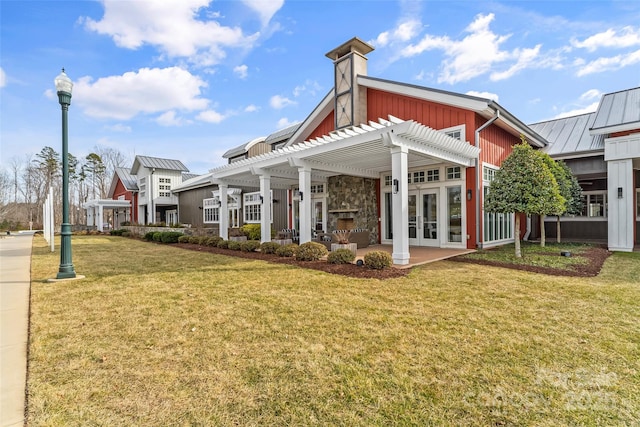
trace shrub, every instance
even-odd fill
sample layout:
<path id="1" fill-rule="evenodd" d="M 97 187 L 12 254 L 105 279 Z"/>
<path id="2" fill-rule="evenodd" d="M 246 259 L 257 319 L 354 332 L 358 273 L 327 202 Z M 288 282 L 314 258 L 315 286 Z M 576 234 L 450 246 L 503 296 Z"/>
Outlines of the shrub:
<path id="1" fill-rule="evenodd" d="M 200 242 L 200 237 L 198 236 L 189 236 L 189 243 L 194 244 L 199 244 Z"/>
<path id="2" fill-rule="evenodd" d="M 122 236 L 122 235 L 125 230 L 121 229 L 117 229 L 119 230 L 112 230 L 110 231 L 110 235 L 115 236 Z"/>
<path id="3" fill-rule="evenodd" d="M 230 241 L 222 239 L 218 242 L 217 247 L 223 249 L 228 249 L 229 243 Z"/>
<path id="4" fill-rule="evenodd" d="M 212 237 L 207 237 L 204 244 L 207 246 L 213 247 L 217 247 L 218 243 L 222 240 L 222 238 L 217 236 L 210 236 Z"/>
<path id="5" fill-rule="evenodd" d="M 282 245 L 277 248 L 276 253 L 278 256 L 285 257 L 294 257 L 299 247 L 299 245 L 294 243 L 289 243 L 291 244 Z"/>
<path id="6" fill-rule="evenodd" d="M 183 235 L 179 237 L 178 240 L 179 243 L 190 243 L 191 236 L 189 236 Z"/>
<path id="7" fill-rule="evenodd" d="M 147 232 L 146 232 L 144 236 L 144 240 L 148 241 L 152 241 L 154 236 L 155 232 L 151 231 Z"/>
<path id="8" fill-rule="evenodd" d="M 178 240 L 181 235 L 182 237 L 182 233 L 178 232 L 174 232 L 169 231 L 165 232 L 161 232 L 161 239 L 162 243 L 178 243 Z"/>
<path id="9" fill-rule="evenodd" d="M 391 255 L 387 252 L 383 251 L 372 251 L 365 254 L 364 259 L 364 263 L 366 267 L 373 269 L 382 269 L 390 267 L 392 264 L 392 259 Z"/>
<path id="10" fill-rule="evenodd" d="M 131 232 L 124 230 L 123 231 L 121 235 L 123 237 L 131 237 Z"/>
<path id="11" fill-rule="evenodd" d="M 258 240 L 246 240 L 248 241 L 241 242 L 241 250 L 244 252 L 253 252 L 257 251 L 258 248 L 260 248 L 260 241 Z"/>
<path id="12" fill-rule="evenodd" d="M 272 242 L 265 242 L 260 245 L 260 249 L 262 253 L 269 254 L 275 254 L 277 250 L 280 246 L 278 243 Z"/>
<path id="13" fill-rule="evenodd" d="M 228 245 L 228 249 L 235 250 L 241 250 L 241 242 L 237 241 L 229 241 Z"/>
<path id="14" fill-rule="evenodd" d="M 152 237 L 153 241 L 157 242 L 161 242 L 162 238 L 162 232 L 154 232 Z"/>
<path id="15" fill-rule="evenodd" d="M 317 261 L 328 253 L 327 249 L 324 245 L 317 242 L 307 242 L 300 245 L 295 255 L 296 259 L 300 261 Z"/>
<path id="16" fill-rule="evenodd" d="M 260 240 L 261 238 L 261 225 L 259 224 L 246 224 L 241 227 L 242 232 L 246 235 L 249 240 Z"/>
<path id="17" fill-rule="evenodd" d="M 327 262 L 334 264 L 347 264 L 351 263 L 355 260 L 355 256 L 351 250 L 347 249 L 337 249 L 337 250 L 329 253 L 327 258 Z"/>

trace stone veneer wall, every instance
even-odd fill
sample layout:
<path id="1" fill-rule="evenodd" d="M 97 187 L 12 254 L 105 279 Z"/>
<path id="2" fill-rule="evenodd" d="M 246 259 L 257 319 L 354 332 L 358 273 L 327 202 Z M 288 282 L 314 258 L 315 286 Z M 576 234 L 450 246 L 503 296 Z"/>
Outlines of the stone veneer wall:
<path id="1" fill-rule="evenodd" d="M 378 240 L 379 229 L 378 231 L 377 184 L 378 180 L 374 179 L 342 175 L 328 178 L 327 185 L 327 227 L 329 232 L 336 229 L 338 218 L 350 217 L 354 219 L 353 228 L 367 229 L 370 233 L 370 244 L 376 244 Z M 358 209 L 358 212 L 340 213 L 332 213 L 331 210 L 344 210 L 347 209 Z"/>

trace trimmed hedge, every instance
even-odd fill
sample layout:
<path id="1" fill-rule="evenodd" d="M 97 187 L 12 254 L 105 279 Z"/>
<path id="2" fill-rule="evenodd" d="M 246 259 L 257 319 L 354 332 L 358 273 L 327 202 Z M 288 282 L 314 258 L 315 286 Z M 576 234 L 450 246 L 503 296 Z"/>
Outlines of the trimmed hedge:
<path id="1" fill-rule="evenodd" d="M 232 240 L 228 242 L 228 249 L 235 250 L 241 250 L 241 242 Z"/>
<path id="2" fill-rule="evenodd" d="M 387 252 L 383 251 L 372 251 L 364 254 L 364 265 L 371 269 L 382 269 L 391 267 L 392 263 L 392 259 L 391 255 Z"/>
<path id="3" fill-rule="evenodd" d="M 153 231 L 148 231 L 150 232 L 146 232 L 143 238 L 147 241 L 152 241 L 155 239 L 153 239 L 155 232 Z"/>
<path id="4" fill-rule="evenodd" d="M 258 240 L 246 240 L 248 241 L 241 242 L 241 250 L 244 252 L 254 252 L 258 249 L 260 248 L 260 241 Z"/>
<path id="5" fill-rule="evenodd" d="M 162 238 L 162 232 L 154 232 L 152 238 L 153 241 L 157 242 L 161 242 Z"/>
<path id="6" fill-rule="evenodd" d="M 265 242 L 260 245 L 260 249 L 262 253 L 269 254 L 275 254 L 277 250 L 280 246 L 280 244 L 273 242 Z"/>
<path id="7" fill-rule="evenodd" d="M 303 261 L 316 261 L 327 254 L 328 252 L 327 248 L 323 244 L 316 242 L 307 242 L 300 245 L 295 255 L 296 260 Z"/>
<path id="8" fill-rule="evenodd" d="M 178 240 L 179 243 L 190 243 L 191 236 L 183 235 L 179 237 Z"/>
<path id="9" fill-rule="evenodd" d="M 294 257 L 299 247 L 299 245 L 295 243 L 289 243 L 291 244 L 281 245 L 278 249 L 277 247 L 276 253 L 278 256 L 285 257 Z"/>
<path id="10" fill-rule="evenodd" d="M 166 232 L 160 232 L 161 236 L 160 236 L 162 244 L 163 243 L 178 243 L 178 240 L 183 234 L 179 232 L 174 232 L 168 231 Z"/>
<path id="11" fill-rule="evenodd" d="M 205 245 L 208 246 L 213 247 L 217 247 L 218 243 L 222 240 L 224 240 L 220 237 L 216 236 L 210 236 L 212 237 L 207 237 L 205 241 Z"/>
<path id="12" fill-rule="evenodd" d="M 229 247 L 229 243 L 230 241 L 222 239 L 218 242 L 217 247 L 223 249 L 228 249 Z"/>
<path id="13" fill-rule="evenodd" d="M 329 253 L 327 258 L 327 262 L 333 264 L 347 264 L 351 263 L 355 260 L 355 256 L 351 250 L 347 249 L 337 249 L 337 250 Z"/>

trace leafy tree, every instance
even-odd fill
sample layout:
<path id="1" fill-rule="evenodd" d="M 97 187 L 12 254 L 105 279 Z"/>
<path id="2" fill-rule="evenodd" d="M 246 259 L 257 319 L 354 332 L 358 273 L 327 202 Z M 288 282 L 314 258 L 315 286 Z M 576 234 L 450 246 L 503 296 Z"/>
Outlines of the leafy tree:
<path id="1" fill-rule="evenodd" d="M 558 190 L 563 200 L 557 200 L 551 199 L 539 216 L 540 220 L 540 243 L 541 247 L 545 247 L 546 238 L 545 225 L 544 223 L 546 215 L 556 215 L 558 219 L 558 229 L 559 227 L 559 218 L 567 211 L 567 199 L 563 190 L 563 189 L 568 188 L 568 178 L 564 169 L 547 154 L 540 151 L 535 152 L 541 157 L 544 163 L 552 174 L 558 186 Z"/>
<path id="2" fill-rule="evenodd" d="M 573 174 L 570 168 L 562 161 L 555 162 L 558 171 L 562 171 L 562 175 L 560 177 L 556 177 L 560 190 L 561 195 L 565 198 L 565 215 L 579 215 L 582 211 L 583 206 L 582 197 L 582 190 L 577 179 Z M 560 216 L 557 216 L 557 242 L 561 243 L 561 227 Z"/>
<path id="3" fill-rule="evenodd" d="M 522 143 L 515 146 L 512 153 L 506 158 L 501 167 L 496 173 L 484 202 L 484 209 L 489 212 L 506 213 L 515 213 L 515 257 L 521 257 L 520 232 L 520 214 L 540 214 L 551 211 L 556 205 L 564 203 L 559 191 L 558 186 L 551 172 L 540 155 L 538 155 L 522 136 Z"/>

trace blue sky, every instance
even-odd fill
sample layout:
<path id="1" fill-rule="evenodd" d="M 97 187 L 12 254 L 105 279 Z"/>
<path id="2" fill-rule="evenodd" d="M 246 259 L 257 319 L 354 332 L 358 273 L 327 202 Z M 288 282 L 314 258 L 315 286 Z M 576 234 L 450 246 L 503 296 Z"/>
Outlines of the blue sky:
<path id="1" fill-rule="evenodd" d="M 356 35 L 376 47 L 368 56 L 369 76 L 497 99 L 500 104 L 527 124 L 595 110 L 601 94 L 640 86 L 640 1 L 386 1 L 299 1 L 267 0 L 217 1 L 200 0 L 124 1 L 61 1 L 1 0 L 0 5 L 0 164 L 6 168 L 11 159 L 34 155 L 47 145 L 61 152 L 60 109 L 52 82 L 63 66 L 75 85 L 69 115 L 69 152 L 83 158 L 97 146 L 118 149 L 132 160 L 137 154 L 182 160 L 193 173 L 204 173 L 223 162 L 222 154 L 231 148 L 303 120 L 333 86 L 332 63 L 324 54 Z"/>

